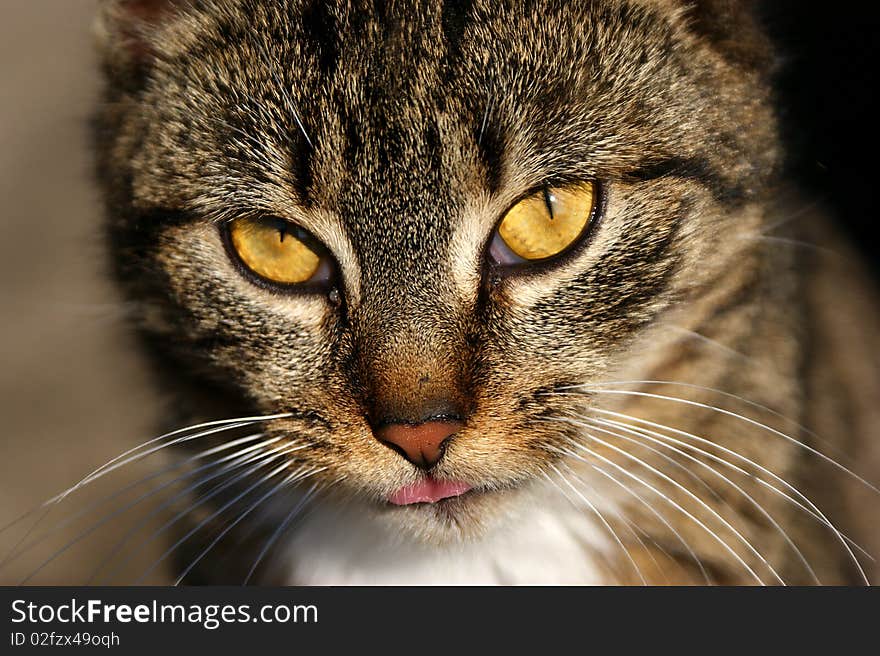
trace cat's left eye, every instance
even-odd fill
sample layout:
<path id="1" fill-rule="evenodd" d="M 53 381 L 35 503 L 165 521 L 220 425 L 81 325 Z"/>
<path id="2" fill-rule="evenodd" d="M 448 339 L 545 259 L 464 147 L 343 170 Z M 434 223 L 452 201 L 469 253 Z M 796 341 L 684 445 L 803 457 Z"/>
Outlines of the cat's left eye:
<path id="1" fill-rule="evenodd" d="M 332 272 L 332 263 L 329 253 L 308 233 L 294 224 L 277 217 L 263 216 L 239 218 L 231 222 L 227 229 L 228 241 L 238 260 L 251 273 L 268 282 L 284 286 L 303 285 L 321 285 L 330 279 Z"/>
<path id="2" fill-rule="evenodd" d="M 596 204 L 596 187 L 594 183 L 586 181 L 563 186 L 546 186 L 522 200 L 508 210 L 497 227 L 489 249 L 491 257 L 497 264 L 511 265 L 552 259 L 568 251 L 585 233 L 593 217 Z"/>

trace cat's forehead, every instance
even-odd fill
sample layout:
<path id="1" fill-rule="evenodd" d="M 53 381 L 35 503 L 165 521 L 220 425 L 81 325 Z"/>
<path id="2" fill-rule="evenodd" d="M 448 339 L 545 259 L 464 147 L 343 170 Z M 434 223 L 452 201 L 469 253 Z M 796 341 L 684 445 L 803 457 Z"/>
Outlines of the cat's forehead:
<path id="1" fill-rule="evenodd" d="M 251 23 L 213 30 L 214 48 L 207 63 L 190 63 L 192 81 L 204 86 L 209 103 L 252 140 L 269 145 L 289 162 L 300 196 L 336 211 L 363 206 L 406 212 L 408 199 L 453 199 L 462 189 L 480 184 L 494 194 L 506 183 L 534 184 L 547 175 L 583 175 L 587 171 L 571 170 L 613 151 L 617 162 L 628 157 L 623 146 L 644 147 L 640 118 L 652 111 L 647 100 L 657 93 L 648 82 L 663 85 L 661 49 L 669 47 L 670 29 L 664 18 L 640 6 L 622 2 L 504 3 L 483 1 L 470 3 L 448 2 L 361 3 L 340 2 L 260 3 Z M 662 136 L 654 125 L 652 144 Z M 627 129 L 633 131 L 630 140 L 620 138 Z M 429 208 L 408 208 L 420 214 Z"/>
<path id="2" fill-rule="evenodd" d="M 643 50 L 665 34 L 663 22 L 620 2 L 558 3 L 540 7 L 492 2 L 444 2 L 374 3 L 368 7 L 342 3 L 313 2 L 302 8 L 301 60 L 281 78 L 290 85 L 302 139 L 296 139 L 296 162 L 303 200 L 331 210 L 342 220 L 363 258 L 381 262 L 383 267 L 398 258 L 403 262 L 444 251 L 461 218 L 464 205 L 482 195 L 518 194 L 552 176 L 590 177 L 585 148 L 602 149 L 600 123 L 614 139 L 621 132 L 609 107 L 623 108 L 610 92 L 599 98 L 596 72 L 611 59 L 622 69 L 644 55 Z M 609 68 L 601 83 L 612 84 L 617 73 Z M 597 45 L 611 39 L 620 52 L 605 44 L 600 54 Z"/>
<path id="3" fill-rule="evenodd" d="M 466 125 L 472 139 L 480 143 L 492 127 L 506 129 L 508 142 L 516 139 L 512 131 L 529 126 L 534 142 L 549 141 L 574 123 L 583 130 L 588 121 L 611 123 L 627 109 L 621 99 L 649 96 L 655 83 L 649 74 L 664 66 L 672 32 L 663 15 L 626 2 L 506 3 L 484 2 L 419 2 L 355 4 L 317 1 L 302 7 L 300 36 L 280 35 L 268 28 L 251 36 L 269 41 L 264 47 L 275 54 L 295 39 L 295 49 L 285 58 L 255 59 L 256 67 L 281 64 L 285 69 L 274 77 L 296 96 L 303 122 L 329 145 L 333 140 L 346 141 L 350 152 L 372 148 L 392 166 L 402 158 L 436 155 L 438 138 L 450 139 L 457 126 Z"/>
<path id="4" fill-rule="evenodd" d="M 725 122 L 711 111 L 697 112 L 707 92 L 717 95 L 721 82 L 707 68 L 693 69 L 676 15 L 661 3 L 617 0 L 513 3 L 485 0 L 467 2 L 246 1 L 249 12 L 205 10 L 174 27 L 156 47 L 164 49 L 148 101 L 155 106 L 154 122 L 163 126 L 147 135 L 141 157 L 161 165 L 141 167 L 140 185 L 157 198 L 176 188 L 210 212 L 230 217 L 238 211 L 275 210 L 285 203 L 327 213 L 344 226 L 352 244 L 375 258 L 402 259 L 440 249 L 462 219 L 464 205 L 491 198 L 496 212 L 535 186 L 565 179 L 610 179 L 659 162 L 686 158 Z M 205 7 L 237 6 L 245 0 L 222 0 Z M 729 96 L 726 108 L 733 112 L 737 100 Z"/>

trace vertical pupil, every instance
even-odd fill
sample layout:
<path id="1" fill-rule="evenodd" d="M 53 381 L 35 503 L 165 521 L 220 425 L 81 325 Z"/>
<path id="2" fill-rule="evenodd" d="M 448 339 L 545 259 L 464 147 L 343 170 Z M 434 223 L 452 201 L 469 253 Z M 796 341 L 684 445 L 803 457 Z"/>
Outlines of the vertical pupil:
<path id="1" fill-rule="evenodd" d="M 545 186 L 543 189 L 543 195 L 544 199 L 549 215 L 551 221 L 554 219 L 553 204 L 555 197 L 551 195 L 549 189 Z"/>
<path id="2" fill-rule="evenodd" d="M 284 226 L 280 226 L 278 230 L 279 230 L 280 241 L 282 244 L 286 235 L 286 230 Z"/>

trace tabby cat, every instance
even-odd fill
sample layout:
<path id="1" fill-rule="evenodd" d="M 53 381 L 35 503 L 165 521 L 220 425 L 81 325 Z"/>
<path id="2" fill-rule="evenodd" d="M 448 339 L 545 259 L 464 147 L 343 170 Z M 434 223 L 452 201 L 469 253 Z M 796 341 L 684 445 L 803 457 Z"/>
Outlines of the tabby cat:
<path id="1" fill-rule="evenodd" d="M 826 219 L 808 211 L 783 188 L 772 84 L 776 59 L 747 0 L 390 0 L 105 0 L 98 25 L 106 83 L 96 133 L 113 266 L 161 388 L 171 399 L 170 428 L 188 427 L 161 438 L 189 474 L 169 547 L 180 583 L 347 584 L 499 583 L 634 584 L 857 584 L 878 580 L 880 497 L 873 483 L 880 472 L 880 307 L 867 278 Z"/>

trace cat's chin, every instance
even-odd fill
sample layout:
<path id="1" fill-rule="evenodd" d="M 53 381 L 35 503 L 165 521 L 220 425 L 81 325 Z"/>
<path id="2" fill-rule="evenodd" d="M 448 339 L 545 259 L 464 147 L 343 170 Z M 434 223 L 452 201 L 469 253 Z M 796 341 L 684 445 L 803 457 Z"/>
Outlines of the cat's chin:
<path id="1" fill-rule="evenodd" d="M 446 544 L 479 541 L 509 521 L 512 511 L 524 501 L 528 491 L 521 488 L 498 490 L 483 490 L 475 488 L 458 495 L 431 502 L 397 505 L 390 503 L 378 505 L 373 511 L 375 521 L 389 530 L 412 540 L 429 544 Z"/>
<path id="2" fill-rule="evenodd" d="M 286 585 L 337 585 L 522 584 L 603 583 L 599 566 L 585 555 L 585 545 L 604 550 L 603 534 L 560 494 L 528 483 L 513 489 L 483 492 L 476 490 L 438 502 L 400 506 L 365 501 L 323 499 L 278 554 L 277 571 Z"/>
<path id="3" fill-rule="evenodd" d="M 488 535 L 510 523 L 520 510 L 535 504 L 528 483 L 518 487 L 492 490 L 473 488 L 456 495 L 430 502 L 395 503 L 387 499 L 379 501 L 363 498 L 359 501 L 347 495 L 339 498 L 326 497 L 317 503 L 309 517 L 326 519 L 320 523 L 336 527 L 339 533 L 333 540 L 348 539 L 353 522 L 360 526 L 359 530 L 374 535 L 377 539 L 416 543 L 428 546 L 438 546 L 480 541 Z M 309 531 L 307 520 L 301 530 Z"/>

